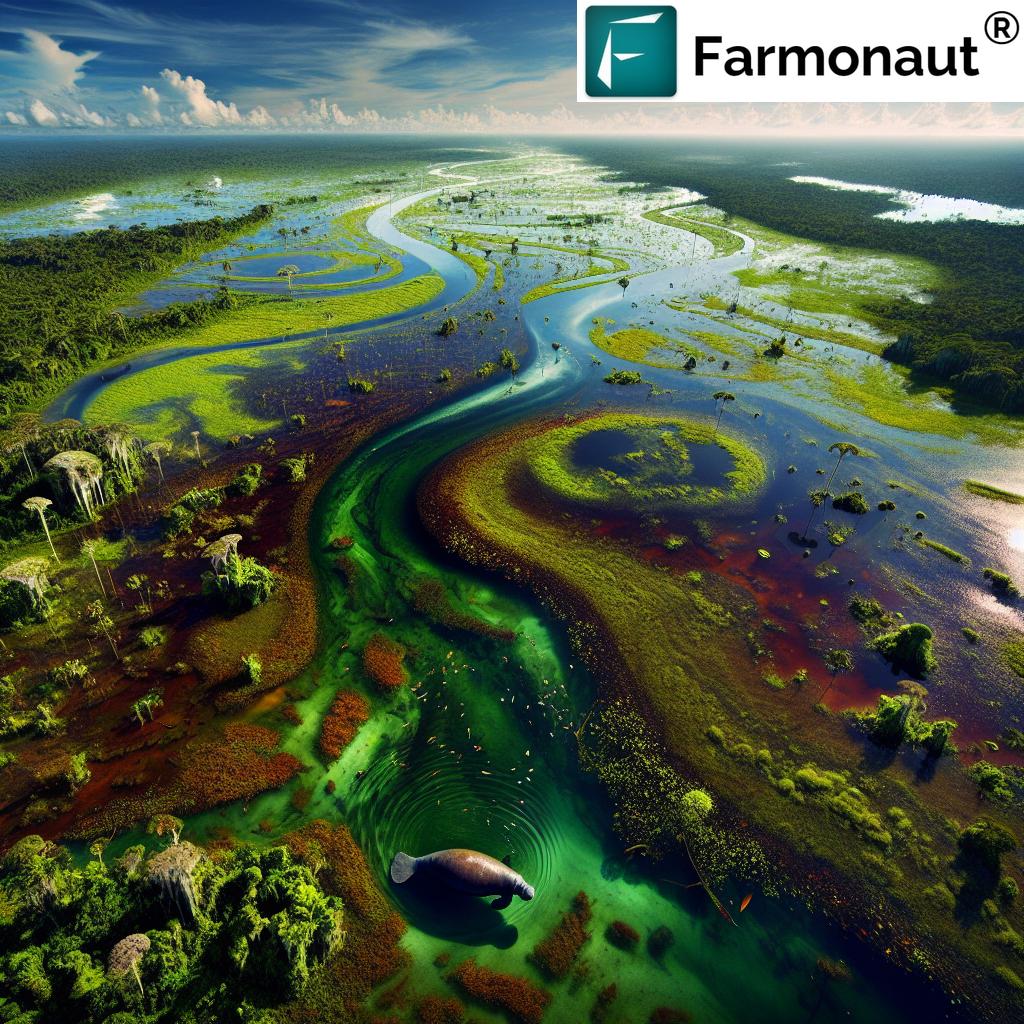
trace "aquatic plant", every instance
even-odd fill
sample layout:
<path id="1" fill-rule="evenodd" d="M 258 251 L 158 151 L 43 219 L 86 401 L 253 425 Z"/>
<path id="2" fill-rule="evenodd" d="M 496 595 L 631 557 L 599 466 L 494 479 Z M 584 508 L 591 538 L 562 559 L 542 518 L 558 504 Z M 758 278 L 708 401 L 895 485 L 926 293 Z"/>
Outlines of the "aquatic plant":
<path id="1" fill-rule="evenodd" d="M 605 375 L 603 379 L 605 383 L 620 385 L 636 385 L 644 383 L 644 379 L 639 371 L 627 370 L 618 368 Z"/>
<path id="2" fill-rule="evenodd" d="M 465 1019 L 465 1008 L 459 1000 L 453 997 L 446 997 L 431 995 L 423 998 L 416 1004 L 415 1017 L 417 1024 L 461 1024 Z"/>
<path id="3" fill-rule="evenodd" d="M 639 944 L 641 936 L 637 930 L 626 922 L 619 920 L 614 920 L 609 925 L 606 931 L 606 938 L 612 945 L 629 952 L 634 951 Z"/>
<path id="4" fill-rule="evenodd" d="M 515 975 L 498 972 L 477 964 L 475 958 L 469 958 L 457 966 L 447 977 L 462 989 L 468 996 L 486 1006 L 506 1013 L 515 1024 L 540 1024 L 544 1013 L 551 1000 L 551 995 L 525 979 Z"/>
<path id="5" fill-rule="evenodd" d="M 408 675 L 403 663 L 406 652 L 403 646 L 379 632 L 371 636 L 364 648 L 362 656 L 363 668 L 367 675 L 384 691 L 396 690 L 408 681 Z"/>
<path id="6" fill-rule="evenodd" d="M 958 838 L 958 845 L 965 856 L 991 875 L 998 876 L 1002 854 L 1010 853 L 1017 849 L 1016 837 L 1003 825 L 986 818 L 980 818 L 961 832 Z"/>
<path id="7" fill-rule="evenodd" d="M 855 491 L 842 494 L 835 497 L 832 502 L 832 507 L 836 509 L 859 515 L 864 515 L 869 511 L 869 507 L 862 494 Z"/>
<path id="8" fill-rule="evenodd" d="M 239 611 L 253 608 L 267 601 L 276 589 L 277 580 L 272 571 L 252 557 L 240 558 L 235 550 L 225 550 L 221 556 L 219 550 L 208 557 L 219 559 L 219 568 L 202 573 L 202 591 L 204 595 L 216 597 L 228 610 Z"/>
<path id="9" fill-rule="evenodd" d="M 1011 504 L 1024 504 L 1024 495 L 1019 494 L 984 482 L 969 479 L 964 482 L 964 488 L 968 493 Z"/>
<path id="10" fill-rule="evenodd" d="M 262 482 L 263 468 L 260 463 L 250 463 L 240 469 L 226 487 L 227 495 L 232 496 L 251 496 L 258 488 Z"/>
<path id="11" fill-rule="evenodd" d="M 575 964 L 583 945 L 592 937 L 587 928 L 592 916 L 590 900 L 585 892 L 581 891 L 574 897 L 569 909 L 563 913 L 551 932 L 537 944 L 528 957 L 548 978 L 557 979 L 566 977 Z"/>
<path id="12" fill-rule="evenodd" d="M 341 690 L 336 695 L 322 722 L 319 745 L 324 757 L 331 761 L 336 760 L 347 745 L 353 740 L 359 729 L 369 719 L 370 709 L 369 704 L 363 696 L 352 690 Z"/>

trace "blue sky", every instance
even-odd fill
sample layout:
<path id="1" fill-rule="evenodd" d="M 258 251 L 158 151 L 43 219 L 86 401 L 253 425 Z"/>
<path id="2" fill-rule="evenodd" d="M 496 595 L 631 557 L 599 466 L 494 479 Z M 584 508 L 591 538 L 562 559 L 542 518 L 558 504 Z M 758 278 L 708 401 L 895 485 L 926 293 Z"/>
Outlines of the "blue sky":
<path id="1" fill-rule="evenodd" d="M 575 7 L 565 0 L 520 2 L 502 6 L 450 0 L 434 3 L 372 3 L 348 0 L 247 0 L 110 3 L 100 0 L 51 0 L 46 4 L 0 1 L 0 105 L 33 121 L 32 102 L 40 101 L 61 120 L 100 118 L 118 122 L 131 113 L 141 121 L 168 121 L 233 122 L 232 103 L 243 121 L 262 108 L 272 119 L 315 119 L 311 101 L 327 100 L 328 117 L 337 122 L 331 104 L 350 117 L 367 108 L 391 119 L 440 104 L 458 112 L 480 111 L 491 104 L 512 110 L 546 110 L 571 98 L 575 52 Z"/>
<path id="2" fill-rule="evenodd" d="M 580 105 L 575 102 L 575 4 L 570 0 L 516 0 L 507 4 L 484 4 L 476 0 L 436 0 L 432 3 L 355 0 L 221 0 L 138 0 L 126 4 L 101 0 L 0 0 L 0 126 L 7 130 L 330 130 L 597 131 L 644 133 L 707 132 L 1022 133 L 1023 109 L 973 105 L 834 106 L 820 105 Z"/>

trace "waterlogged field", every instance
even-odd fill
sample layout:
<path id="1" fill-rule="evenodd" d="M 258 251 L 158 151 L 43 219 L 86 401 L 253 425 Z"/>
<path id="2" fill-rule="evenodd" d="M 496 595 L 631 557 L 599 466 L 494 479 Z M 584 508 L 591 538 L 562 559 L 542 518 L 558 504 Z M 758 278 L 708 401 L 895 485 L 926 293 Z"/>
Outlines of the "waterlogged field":
<path id="1" fill-rule="evenodd" d="M 1024 1005 L 1022 768 L 1024 422 L 1010 401 L 981 403 L 963 384 L 895 361 L 899 326 L 947 302 L 958 276 L 912 240 L 868 245 L 874 231 L 913 230 L 923 214 L 865 229 L 879 214 L 961 191 L 906 156 L 873 177 L 869 152 L 851 164 L 850 180 L 895 182 L 883 192 L 846 187 L 832 158 L 809 150 L 645 150 L 631 166 L 615 152 L 553 145 L 379 153 L 324 167 L 237 172 L 192 153 L 189 175 L 151 172 L 91 194 L 11 211 L 0 226 L 5 238 L 175 219 L 275 205 L 264 219 L 111 296 L 123 342 L 90 355 L 71 384 L 38 382 L 8 424 L 3 484 L 2 844 L 18 851 L 0 865 L 10 922 L 24 921 L 37 877 L 56 893 L 48 922 L 27 933 L 0 919 L 0 998 L 45 1020 L 72 986 L 60 956 L 71 935 L 92 1002 L 69 996 L 69 1020 L 219 1018 L 242 1002 L 258 1020 L 571 1022 L 1012 1020 Z M 399 887 L 388 876 L 393 856 L 456 847 L 504 857 L 537 893 L 504 909 L 422 878 Z M 746 202 L 725 203 L 705 166 L 718 169 L 725 192 L 745 175 L 849 203 L 833 238 L 766 202 L 762 224 Z M 994 155 L 990 174 L 964 172 L 977 194 L 929 209 L 928 229 L 972 231 L 964 219 L 997 208 L 1000 231 L 1015 231 L 1013 197 Z M 149 936 L 135 988 L 104 975 L 111 947 L 127 933 Z M 285 844 L 262 863 L 275 897 L 243 897 L 236 864 Z M 288 985 L 276 987 L 263 963 L 287 964 Z M 229 980 L 218 989 L 208 970 L 230 958 Z M 185 865 L 158 891 L 164 857 Z M 99 883 L 120 894 L 99 908 L 91 894 Z M 50 988 L 24 980 L 29 958 Z M 67 844 L 67 864 L 38 840 Z"/>

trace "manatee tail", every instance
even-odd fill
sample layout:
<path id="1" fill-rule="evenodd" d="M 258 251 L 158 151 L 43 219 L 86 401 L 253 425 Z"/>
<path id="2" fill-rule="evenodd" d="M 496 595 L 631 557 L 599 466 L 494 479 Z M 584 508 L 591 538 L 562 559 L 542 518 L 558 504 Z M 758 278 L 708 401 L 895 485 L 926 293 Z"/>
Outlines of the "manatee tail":
<path id="1" fill-rule="evenodd" d="M 412 857 L 402 851 L 395 854 L 390 867 L 390 877 L 393 883 L 401 885 L 406 882 L 413 876 L 416 871 L 417 865 L 417 858 Z"/>

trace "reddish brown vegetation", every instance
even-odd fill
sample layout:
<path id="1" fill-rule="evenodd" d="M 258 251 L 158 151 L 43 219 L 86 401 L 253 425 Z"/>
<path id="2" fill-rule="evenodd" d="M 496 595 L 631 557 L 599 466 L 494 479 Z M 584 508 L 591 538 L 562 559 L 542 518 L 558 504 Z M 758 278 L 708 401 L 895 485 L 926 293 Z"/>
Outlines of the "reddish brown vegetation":
<path id="1" fill-rule="evenodd" d="M 352 537 L 346 535 L 344 536 L 334 537 L 331 541 L 331 546 L 338 549 L 345 550 L 352 547 L 354 543 L 354 541 Z"/>
<path id="2" fill-rule="evenodd" d="M 600 991 L 592 1008 L 590 1017 L 592 1024 L 604 1024 L 610 1014 L 612 1005 L 618 997 L 617 985 L 612 983 Z"/>
<path id="3" fill-rule="evenodd" d="M 370 708 L 366 699 L 355 691 L 343 690 L 337 693 L 323 721 L 320 739 L 320 749 L 326 759 L 332 761 L 338 758 L 345 747 L 352 741 L 358 730 L 369 718 Z"/>
<path id="4" fill-rule="evenodd" d="M 531 961 L 546 975 L 556 979 L 565 977 L 571 969 L 583 945 L 591 937 L 587 928 L 592 916 L 590 901 L 585 892 L 581 891 L 574 898 L 570 909 L 564 913 L 550 934 L 535 947 L 530 956 Z"/>
<path id="5" fill-rule="evenodd" d="M 438 996 L 427 996 L 418 1003 L 416 1010 L 416 1021 L 420 1024 L 462 1024 L 465 1018 L 465 1009 L 462 1003 L 454 997 L 446 998 Z"/>
<path id="6" fill-rule="evenodd" d="M 403 662 L 406 652 L 404 647 L 381 633 L 375 633 L 365 645 L 362 658 L 363 667 L 368 676 L 382 689 L 386 691 L 396 690 L 408 681 L 408 675 Z"/>
<path id="7" fill-rule="evenodd" d="M 693 1020 L 692 1015 L 687 1011 L 664 1007 L 659 1007 L 652 1012 L 649 1018 L 649 1024 L 688 1024 Z"/>
<path id="8" fill-rule="evenodd" d="M 497 972 L 477 964 L 474 958 L 470 958 L 454 969 L 448 977 L 470 997 L 487 1006 L 503 1011 L 518 1024 L 539 1024 L 551 999 L 549 994 L 525 979 L 515 975 Z"/>
<path id="9" fill-rule="evenodd" d="M 639 932 L 625 921 L 615 920 L 608 927 L 606 934 L 608 941 L 619 948 L 631 952 L 636 949 L 641 937 Z"/>

